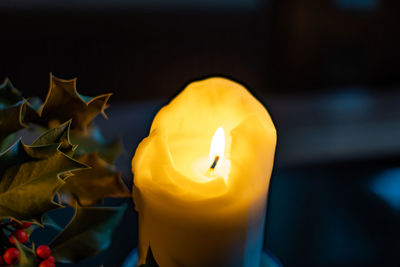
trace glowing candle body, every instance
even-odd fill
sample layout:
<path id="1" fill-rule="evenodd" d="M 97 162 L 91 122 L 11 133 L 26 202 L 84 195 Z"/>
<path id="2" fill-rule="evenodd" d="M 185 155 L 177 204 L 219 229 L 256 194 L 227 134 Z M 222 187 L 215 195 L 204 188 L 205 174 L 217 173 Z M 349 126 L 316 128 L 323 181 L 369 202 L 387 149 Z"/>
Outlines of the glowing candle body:
<path id="1" fill-rule="evenodd" d="M 267 194 L 276 144 L 276 130 L 267 110 L 243 86 L 230 80 L 222 78 L 210 78 L 200 81 L 191 83 L 174 99 L 159 111 L 152 124 L 149 136 L 142 141 L 138 147 L 132 162 L 134 177 L 133 197 L 139 216 L 139 264 L 144 264 L 148 247 L 151 246 L 154 257 L 161 267 L 203 267 L 207 266 L 240 267 L 255 267 L 259 265 L 263 241 Z M 218 151 L 214 151 L 217 145 L 224 147 Z"/>

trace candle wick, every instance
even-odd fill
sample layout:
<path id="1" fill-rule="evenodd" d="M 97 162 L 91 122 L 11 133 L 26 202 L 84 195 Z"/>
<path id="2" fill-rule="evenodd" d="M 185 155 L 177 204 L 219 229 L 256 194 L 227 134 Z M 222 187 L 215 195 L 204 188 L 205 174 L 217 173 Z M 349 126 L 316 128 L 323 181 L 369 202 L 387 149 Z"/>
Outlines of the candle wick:
<path id="1" fill-rule="evenodd" d="M 211 170 L 214 170 L 218 162 L 220 157 L 218 156 L 216 156 L 211 166 L 210 167 Z"/>

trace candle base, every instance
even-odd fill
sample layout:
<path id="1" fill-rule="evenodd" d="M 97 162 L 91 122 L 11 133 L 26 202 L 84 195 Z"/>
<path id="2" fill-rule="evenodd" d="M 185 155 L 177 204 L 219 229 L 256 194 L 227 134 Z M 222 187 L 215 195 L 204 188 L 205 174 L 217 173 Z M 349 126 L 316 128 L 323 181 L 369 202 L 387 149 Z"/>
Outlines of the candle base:
<path id="1" fill-rule="evenodd" d="M 260 267 L 282 267 L 282 265 L 279 261 L 272 253 L 268 251 L 264 251 L 262 254 L 261 263 L 260 262 Z M 128 255 L 128 256 L 125 260 L 122 266 L 123 267 L 137 267 L 138 259 L 138 252 L 136 248 Z"/>

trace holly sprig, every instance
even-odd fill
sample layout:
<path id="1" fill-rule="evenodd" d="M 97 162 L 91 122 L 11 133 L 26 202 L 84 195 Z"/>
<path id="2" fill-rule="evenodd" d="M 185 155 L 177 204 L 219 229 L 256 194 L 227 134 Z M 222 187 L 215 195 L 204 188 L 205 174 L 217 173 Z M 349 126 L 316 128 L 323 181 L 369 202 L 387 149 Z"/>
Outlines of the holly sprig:
<path id="1" fill-rule="evenodd" d="M 109 246 L 112 233 L 124 215 L 125 206 L 115 207 L 93 206 L 102 203 L 103 199 L 109 197 L 129 197 L 130 193 L 113 164 L 115 160 L 122 152 L 121 140 L 106 141 L 92 121 L 98 114 L 106 117 L 104 112 L 111 94 L 105 94 L 94 97 L 89 97 L 79 94 L 76 88 L 76 79 L 68 80 L 58 79 L 50 73 L 50 87 L 44 102 L 34 98 L 24 98 L 7 78 L 0 86 L 0 254 L 0 264 L 13 264 L 17 266 L 54 266 L 55 261 L 74 263 L 103 251 Z M 41 245 L 35 249 L 35 244 L 30 240 L 30 234 L 38 227 L 54 227 L 60 232 L 49 245 Z M 63 230 L 46 214 L 50 211 L 62 207 L 66 204 L 75 209 L 75 214 L 68 225 Z M 18 138 L 19 133 L 27 130 L 40 133 L 39 137 L 28 146 Z M 42 254 L 47 247 L 49 253 Z"/>
<path id="2" fill-rule="evenodd" d="M 23 266 L 31 266 L 48 267 L 55 266 L 56 259 L 51 254 L 50 246 L 44 245 L 39 246 L 36 249 L 32 243 L 30 248 L 28 243 L 29 239 L 29 236 L 35 227 L 32 223 L 27 222 L 19 223 L 13 220 L 9 220 L 8 222 L 3 222 L 0 226 L 1 230 L 0 235 L 1 245 L 0 250 L 2 254 L 0 258 L 0 264 Z"/>

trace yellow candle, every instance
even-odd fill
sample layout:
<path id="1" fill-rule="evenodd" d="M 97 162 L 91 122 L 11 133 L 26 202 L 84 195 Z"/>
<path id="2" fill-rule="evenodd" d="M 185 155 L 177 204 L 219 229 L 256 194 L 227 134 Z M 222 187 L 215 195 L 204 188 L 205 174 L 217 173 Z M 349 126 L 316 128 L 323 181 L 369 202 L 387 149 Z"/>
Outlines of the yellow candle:
<path id="1" fill-rule="evenodd" d="M 139 264 L 144 264 L 148 247 L 151 246 L 154 257 L 161 267 L 254 267 L 259 266 L 264 234 L 264 225 L 268 187 L 273 164 L 276 141 L 276 129 L 266 109 L 241 85 L 228 79 L 215 77 L 191 83 L 175 98 L 158 112 L 152 124 L 149 136 L 142 141 L 138 147 L 132 162 L 134 177 L 133 197 L 139 216 Z"/>

